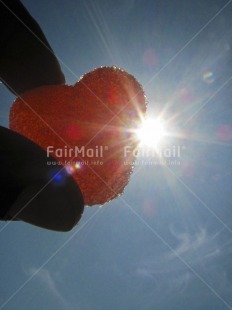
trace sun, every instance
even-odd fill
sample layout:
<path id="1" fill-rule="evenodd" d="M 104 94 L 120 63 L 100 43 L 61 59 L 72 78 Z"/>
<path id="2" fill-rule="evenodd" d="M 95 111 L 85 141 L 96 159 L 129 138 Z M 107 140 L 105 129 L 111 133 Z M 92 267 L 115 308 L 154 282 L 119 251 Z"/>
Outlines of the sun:
<path id="1" fill-rule="evenodd" d="M 162 141 L 166 133 L 164 123 L 161 119 L 157 119 L 149 118 L 145 120 L 142 123 L 141 127 L 137 130 L 136 134 L 140 142 L 139 143 L 140 146 L 151 147 L 157 147 Z"/>

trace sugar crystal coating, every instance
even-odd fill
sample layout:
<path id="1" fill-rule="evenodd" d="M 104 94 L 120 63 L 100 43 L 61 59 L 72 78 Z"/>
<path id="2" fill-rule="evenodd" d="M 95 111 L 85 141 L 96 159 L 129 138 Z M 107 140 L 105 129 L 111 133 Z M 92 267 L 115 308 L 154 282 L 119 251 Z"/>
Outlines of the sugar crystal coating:
<path id="1" fill-rule="evenodd" d="M 50 145 L 52 150 L 50 154 L 67 167 L 83 193 L 85 205 L 103 204 L 115 198 L 122 193 L 129 180 L 132 169 L 131 161 L 133 161 L 132 152 L 125 157 L 125 147 L 129 146 L 132 150 L 136 145 L 137 141 L 135 137 L 134 131 L 139 125 L 146 111 L 146 102 L 143 90 L 141 86 L 134 77 L 123 70 L 115 67 L 100 67 L 86 74 L 73 86 L 59 85 L 41 87 L 25 93 L 21 97 L 16 99 L 10 111 L 10 128 L 32 140 L 46 150 Z"/>

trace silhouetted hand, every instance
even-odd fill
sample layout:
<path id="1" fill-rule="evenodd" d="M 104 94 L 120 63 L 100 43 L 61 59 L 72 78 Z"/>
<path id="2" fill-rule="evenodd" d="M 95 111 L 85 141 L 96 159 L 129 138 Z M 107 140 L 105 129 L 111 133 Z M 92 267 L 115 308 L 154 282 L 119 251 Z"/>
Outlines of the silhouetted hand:
<path id="1" fill-rule="evenodd" d="M 52 230 L 67 231 L 73 228 L 81 217 L 84 207 L 84 203 L 81 191 L 72 178 L 62 166 L 48 166 L 47 161 L 57 161 L 52 158 L 48 158 L 46 152 L 30 140 L 4 127 L 0 127 L 0 220 L 22 220 L 31 224 Z M 44 85 L 64 84 L 65 80 L 59 64 L 41 29 L 19 0 L 0 0 L 0 80 L 5 84 L 7 88 L 17 96 L 25 92 Z"/>

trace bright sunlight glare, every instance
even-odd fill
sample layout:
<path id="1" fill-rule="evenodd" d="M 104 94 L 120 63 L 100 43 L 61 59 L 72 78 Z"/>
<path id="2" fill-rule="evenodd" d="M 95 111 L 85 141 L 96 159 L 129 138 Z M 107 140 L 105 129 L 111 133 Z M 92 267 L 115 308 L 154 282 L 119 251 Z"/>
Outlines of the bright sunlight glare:
<path id="1" fill-rule="evenodd" d="M 154 119 L 151 118 L 144 120 L 141 127 L 137 130 L 137 135 L 140 141 L 140 146 L 153 147 L 157 147 L 159 143 L 160 144 L 162 140 L 165 135 L 165 130 L 163 122 L 159 119 Z"/>

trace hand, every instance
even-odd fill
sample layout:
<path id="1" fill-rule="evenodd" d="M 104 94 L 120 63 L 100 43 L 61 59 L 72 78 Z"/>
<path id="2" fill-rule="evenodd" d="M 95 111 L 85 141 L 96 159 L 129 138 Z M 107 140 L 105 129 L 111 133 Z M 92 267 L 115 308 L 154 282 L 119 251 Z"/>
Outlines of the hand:
<path id="1" fill-rule="evenodd" d="M 0 220 L 21 220 L 44 228 L 61 231 L 71 230 L 79 220 L 84 208 L 82 193 L 72 178 L 62 166 L 57 165 L 58 169 L 47 165 L 48 158 L 45 151 L 28 139 L 4 127 L 0 127 L 0 169 L 1 173 L 0 184 Z M 63 84 L 65 80 L 59 64 L 41 29 L 19 0 L 2 0 L 0 4 L 0 79 L 8 88 L 12 92 L 18 96 L 23 93 L 37 87 L 46 85 Z M 57 160 L 49 158 L 54 162 Z"/>

